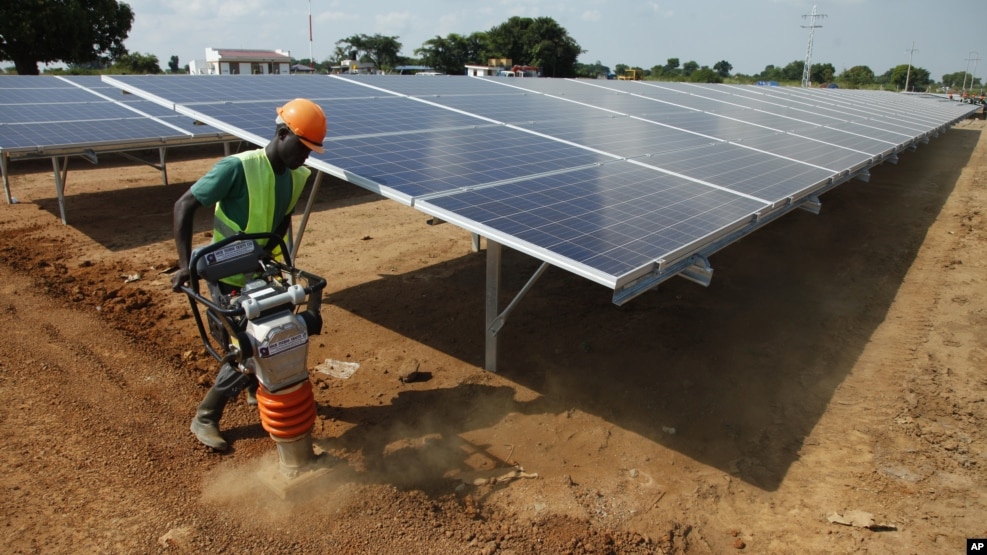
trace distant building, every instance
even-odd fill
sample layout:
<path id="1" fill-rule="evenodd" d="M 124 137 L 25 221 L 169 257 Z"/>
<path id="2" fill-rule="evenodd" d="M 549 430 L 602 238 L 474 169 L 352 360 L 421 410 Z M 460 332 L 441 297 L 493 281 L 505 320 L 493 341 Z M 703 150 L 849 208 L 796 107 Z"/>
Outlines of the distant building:
<path id="1" fill-rule="evenodd" d="M 367 62 L 361 62 L 345 59 L 340 62 L 340 64 L 331 66 L 330 73 L 335 74 L 375 74 L 374 64 Z"/>
<path id="2" fill-rule="evenodd" d="M 504 70 L 512 65 L 512 60 L 508 58 L 489 58 L 487 65 L 469 64 L 465 66 L 467 76 L 493 76 Z"/>
<path id="3" fill-rule="evenodd" d="M 291 58 L 289 52 L 281 50 L 216 49 L 205 48 L 205 60 L 193 60 L 189 65 L 189 72 L 193 74 L 231 75 L 240 74 L 290 74 Z"/>
<path id="4" fill-rule="evenodd" d="M 487 65 L 466 65 L 466 75 L 471 76 L 490 76 L 523 77 L 540 77 L 541 75 L 539 68 L 534 66 L 520 65 L 516 65 L 512 64 L 512 60 L 507 58 L 490 58 Z"/>
<path id="5" fill-rule="evenodd" d="M 412 75 L 421 74 L 436 75 L 441 73 L 430 67 L 422 65 L 403 65 L 394 67 L 391 71 L 392 74 L 405 75 Z"/>
<path id="6" fill-rule="evenodd" d="M 468 64 L 465 66 L 466 70 L 466 75 L 471 76 L 491 76 L 496 74 L 503 69 L 502 67 L 485 65 L 472 65 Z"/>

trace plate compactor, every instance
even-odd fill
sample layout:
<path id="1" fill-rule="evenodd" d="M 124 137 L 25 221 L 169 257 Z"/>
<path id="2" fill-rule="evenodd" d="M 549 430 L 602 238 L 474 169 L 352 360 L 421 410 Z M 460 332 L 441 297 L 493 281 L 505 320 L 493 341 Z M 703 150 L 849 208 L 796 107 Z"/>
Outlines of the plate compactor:
<path id="1" fill-rule="evenodd" d="M 329 470 L 314 453 L 311 434 L 316 417 L 316 406 L 307 368 L 308 338 L 321 333 L 322 321 L 320 310 L 326 280 L 294 267 L 283 239 L 272 233 L 239 233 L 221 241 L 196 249 L 191 256 L 189 285 L 181 287 L 188 297 L 199 333 L 208 352 L 221 363 L 228 363 L 240 372 L 255 375 L 259 383 L 256 394 L 262 426 L 276 443 L 279 457 L 279 471 L 261 476 L 281 498 Z M 240 274 L 247 275 L 246 284 L 240 289 L 222 295 L 214 285 L 211 299 L 200 294 L 200 280 L 216 285 L 221 279 Z"/>

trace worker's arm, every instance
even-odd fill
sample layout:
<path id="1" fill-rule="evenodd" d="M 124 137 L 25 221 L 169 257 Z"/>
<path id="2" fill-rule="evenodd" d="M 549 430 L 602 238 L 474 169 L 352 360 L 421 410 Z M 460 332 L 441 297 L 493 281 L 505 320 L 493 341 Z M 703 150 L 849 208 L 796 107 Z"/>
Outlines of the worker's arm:
<path id="1" fill-rule="evenodd" d="M 176 247 L 178 254 L 178 268 L 171 277 L 173 291 L 180 292 L 182 286 L 188 282 L 190 273 L 188 266 L 190 261 L 193 224 L 195 211 L 202 205 L 189 189 L 175 202 L 173 216 L 173 224 Z"/>

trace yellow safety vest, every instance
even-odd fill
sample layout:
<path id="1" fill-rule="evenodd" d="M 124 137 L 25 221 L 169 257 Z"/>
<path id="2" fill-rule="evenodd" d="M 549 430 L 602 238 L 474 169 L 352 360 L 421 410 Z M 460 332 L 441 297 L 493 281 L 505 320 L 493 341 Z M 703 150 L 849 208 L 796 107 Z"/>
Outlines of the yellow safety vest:
<path id="1" fill-rule="evenodd" d="M 272 167 L 264 149 L 258 149 L 233 155 L 239 158 L 243 167 L 248 191 L 249 204 L 247 226 L 243 229 L 223 212 L 219 202 L 215 206 L 213 226 L 213 243 L 218 242 L 239 232 L 252 233 L 270 232 L 274 229 L 275 191 L 275 177 Z M 303 166 L 292 171 L 292 196 L 284 216 L 292 212 L 311 172 L 307 167 Z M 248 280 L 244 274 L 221 278 L 221 281 L 237 288 L 242 288 Z M 261 246 L 266 245 L 266 240 L 259 240 Z M 280 253 L 274 252 L 276 256 Z"/>

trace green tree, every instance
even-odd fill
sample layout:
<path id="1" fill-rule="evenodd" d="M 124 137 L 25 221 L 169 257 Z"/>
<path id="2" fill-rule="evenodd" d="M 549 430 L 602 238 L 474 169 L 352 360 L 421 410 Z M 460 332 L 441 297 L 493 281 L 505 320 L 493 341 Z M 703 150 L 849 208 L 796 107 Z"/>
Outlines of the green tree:
<path id="1" fill-rule="evenodd" d="M 932 82 L 928 70 L 914 66 L 909 67 L 906 63 L 890 69 L 887 82 L 892 85 L 897 89 L 904 89 L 907 81 L 909 90 L 913 91 L 918 90 L 925 90 Z"/>
<path id="2" fill-rule="evenodd" d="M 784 74 L 782 69 L 777 67 L 773 65 L 767 65 L 764 69 L 758 76 L 759 79 L 765 81 L 780 81 L 784 79 Z"/>
<path id="3" fill-rule="evenodd" d="M 487 34 L 490 41 L 490 45 L 495 56 L 508 58 L 515 64 L 529 65 L 528 53 L 526 49 L 527 45 L 524 35 L 527 28 L 533 20 L 529 18 L 514 16 L 507 21 L 490 29 Z"/>
<path id="4" fill-rule="evenodd" d="M 23 75 L 39 75 L 38 64 L 60 61 L 70 64 L 81 64 L 93 61 L 107 54 L 115 58 L 128 52 L 123 44 L 129 33 L 135 16 L 129 5 L 115 0 L 4 0 L 0 5 L 0 59 L 14 62 L 17 73 Z"/>
<path id="5" fill-rule="evenodd" d="M 496 56 L 510 58 L 514 64 L 525 65 L 534 65 L 541 68 L 542 75 L 552 77 L 572 77 L 576 75 L 575 67 L 578 56 L 584 52 L 575 40 L 554 19 L 546 17 L 530 18 L 515 16 L 505 22 L 490 29 L 487 33 L 491 50 Z"/>
<path id="6" fill-rule="evenodd" d="M 964 83 L 966 84 L 967 88 L 971 88 L 975 86 L 979 86 L 980 78 L 974 78 L 971 84 L 971 74 L 965 71 L 959 71 L 952 73 L 943 75 L 941 81 L 943 86 L 958 90 L 963 87 Z"/>
<path id="7" fill-rule="evenodd" d="M 694 72 L 701 68 L 698 63 L 694 61 L 690 61 L 683 64 L 682 69 L 682 74 L 686 77 L 688 77 Z"/>
<path id="8" fill-rule="evenodd" d="M 867 66 L 855 66 L 843 71 L 838 77 L 839 80 L 852 87 L 858 88 L 865 85 L 871 85 L 874 81 L 874 72 Z"/>
<path id="9" fill-rule="evenodd" d="M 461 75 L 465 70 L 465 65 L 471 63 L 479 63 L 488 59 L 489 45 L 486 33 L 478 32 L 465 37 L 454 33 L 444 37 L 437 36 L 424 42 L 420 48 L 415 49 L 414 53 L 419 56 L 422 64 L 451 75 Z"/>
<path id="10" fill-rule="evenodd" d="M 832 82 L 835 71 L 835 67 L 830 63 L 824 63 L 820 64 L 812 64 L 810 71 L 810 80 L 814 83 L 820 84 Z"/>
<path id="11" fill-rule="evenodd" d="M 668 58 L 664 67 L 664 74 L 669 75 L 674 75 L 679 72 L 680 62 L 679 58 Z"/>
<path id="12" fill-rule="evenodd" d="M 729 77 L 731 72 L 733 68 L 732 64 L 724 60 L 715 63 L 712 69 L 722 78 Z"/>
<path id="13" fill-rule="evenodd" d="M 719 72 L 715 71 L 707 66 L 703 66 L 697 70 L 691 72 L 689 76 L 689 82 L 704 83 L 722 83 L 723 79 Z"/>
<path id="14" fill-rule="evenodd" d="M 176 55 L 171 55 L 168 65 L 171 73 L 179 73 L 180 69 L 179 62 L 179 57 Z"/>
<path id="15" fill-rule="evenodd" d="M 801 82 L 805 66 L 804 60 L 794 60 L 785 66 L 781 71 L 782 80 Z"/>
<path id="16" fill-rule="evenodd" d="M 122 55 L 116 58 L 112 67 L 114 72 L 130 74 L 158 74 L 162 73 L 158 59 L 155 55 L 136 52 Z M 177 66 L 177 57 L 175 57 L 176 63 Z"/>
<path id="17" fill-rule="evenodd" d="M 379 70 L 386 71 L 399 64 L 401 59 L 399 53 L 402 46 L 397 37 L 377 34 L 370 36 L 363 34 L 359 34 L 339 40 L 335 43 L 337 47 L 337 54 L 341 51 L 350 55 L 354 52 L 356 53 L 355 60 L 360 61 L 370 62 Z"/>
<path id="18" fill-rule="evenodd" d="M 575 77 L 575 66 L 578 56 L 584 52 L 577 42 L 570 36 L 566 30 L 553 19 L 548 17 L 541 17 L 535 19 L 528 31 L 528 36 L 537 37 L 537 40 L 532 40 L 531 53 L 531 58 L 536 66 L 540 67 L 543 76 L 552 77 Z"/>
<path id="19" fill-rule="evenodd" d="M 594 64 L 586 64 L 576 63 L 576 77 L 592 78 L 596 78 L 602 75 L 604 76 L 610 74 L 610 68 L 602 64 L 598 59 Z"/>

